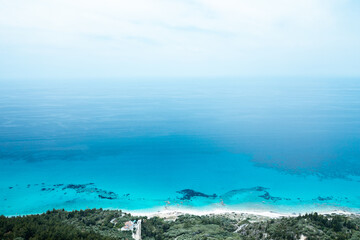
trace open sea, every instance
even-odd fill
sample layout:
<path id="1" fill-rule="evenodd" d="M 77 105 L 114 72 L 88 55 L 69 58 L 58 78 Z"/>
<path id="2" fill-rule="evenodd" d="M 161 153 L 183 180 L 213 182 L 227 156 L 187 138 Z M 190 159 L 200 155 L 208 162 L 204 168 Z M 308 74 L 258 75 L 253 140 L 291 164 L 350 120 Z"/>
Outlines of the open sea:
<path id="1" fill-rule="evenodd" d="M 166 208 L 251 210 L 290 213 L 342 210 L 358 212 L 360 208 L 360 79 L 348 79 L 284 78 L 280 79 L 180 79 L 57 81 L 0 81 L 0 215 L 12 215 L 38 213 L 55 208 L 75 209 L 96 208 L 117 208 L 127 210 L 149 211 Z"/>

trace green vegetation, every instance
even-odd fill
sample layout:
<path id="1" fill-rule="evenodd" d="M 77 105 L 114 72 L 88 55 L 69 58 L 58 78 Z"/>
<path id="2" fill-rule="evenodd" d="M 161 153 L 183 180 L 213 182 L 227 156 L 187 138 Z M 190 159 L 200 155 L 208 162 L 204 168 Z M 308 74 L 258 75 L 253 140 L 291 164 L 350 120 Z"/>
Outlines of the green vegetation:
<path id="1" fill-rule="evenodd" d="M 131 239 L 131 232 L 125 232 L 119 231 L 118 226 L 123 225 L 122 222 L 134 219 L 128 214 L 124 214 L 120 211 L 113 211 L 98 209 L 88 209 L 84 210 L 68 212 L 63 210 L 52 210 L 40 215 L 30 215 L 22 217 L 13 217 L 7 218 L 3 216 L 0 216 L 0 239 L 15 239 L 20 240 L 35 239 L 40 240 L 51 239 L 55 240 L 80 239 L 98 239 L 102 240 L 119 239 Z M 114 224 L 110 222 L 113 218 L 117 218 L 120 224 Z"/>
<path id="2" fill-rule="evenodd" d="M 330 215 L 320 215 L 315 213 L 313 214 L 307 214 L 303 216 L 264 220 L 255 222 L 245 218 L 232 219 L 222 216 L 193 216 L 187 215 L 179 217 L 176 221 L 168 222 L 162 219 L 156 218 L 145 220 L 142 228 L 143 240 L 183 239 L 235 239 L 252 240 L 263 239 L 296 240 L 300 239 L 302 235 L 307 237 L 307 240 L 331 240 L 360 239 L 360 218 L 356 216 Z"/>
<path id="3" fill-rule="evenodd" d="M 187 239 L 202 240 L 228 240 L 232 239 L 253 240 L 263 239 L 282 240 L 300 239 L 303 235 L 309 240 L 331 240 L 360 239 L 360 217 L 356 215 L 320 215 L 316 213 L 300 216 L 275 219 L 269 219 L 246 215 L 222 215 L 200 216 L 186 215 L 180 216 L 175 220 L 169 220 L 158 218 L 135 217 L 117 210 L 89 209 L 85 210 L 68 212 L 63 210 L 52 210 L 40 215 L 32 215 L 20 217 L 8 217 L 0 216 L 0 240 L 11 239 L 23 240 L 32 239 L 60 239 L 107 239 L 132 239 L 130 231 L 119 231 L 126 221 L 142 219 L 142 240 L 163 240 L 172 239 L 183 240 Z"/>
<path id="4" fill-rule="evenodd" d="M 230 219 L 225 217 L 219 216 L 202 216 L 184 215 L 179 217 L 176 221 L 167 221 L 163 219 L 156 217 L 149 219 L 143 221 L 142 230 L 142 238 L 145 240 L 155 239 L 153 240 L 172 239 L 184 240 L 187 239 L 241 239 L 240 235 L 234 232 L 236 229 L 236 221 Z"/>
<path id="5" fill-rule="evenodd" d="M 303 216 L 288 218 L 275 219 L 264 222 L 257 222 L 249 225 L 241 231 L 244 239 L 299 239 L 303 235 L 307 237 L 307 240 L 328 240 L 332 239 L 337 240 L 356 239 L 360 239 L 360 218 L 355 216 L 331 215 L 320 215 L 316 213 L 311 214 L 307 214 Z M 264 233 L 268 237 L 264 238 Z"/>

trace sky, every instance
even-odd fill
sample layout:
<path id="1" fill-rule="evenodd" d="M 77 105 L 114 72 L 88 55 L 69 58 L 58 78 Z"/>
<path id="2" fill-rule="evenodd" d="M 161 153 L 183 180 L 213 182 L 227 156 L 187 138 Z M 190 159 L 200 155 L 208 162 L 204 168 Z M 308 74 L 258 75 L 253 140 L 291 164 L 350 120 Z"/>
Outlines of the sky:
<path id="1" fill-rule="evenodd" d="M 129 1 L 117 0 L 0 0 L 0 80 L 15 79 L 65 79 L 155 77 L 264 77 L 291 76 L 338 77 L 360 77 L 360 1 L 356 0 L 191 0 L 133 0 Z"/>

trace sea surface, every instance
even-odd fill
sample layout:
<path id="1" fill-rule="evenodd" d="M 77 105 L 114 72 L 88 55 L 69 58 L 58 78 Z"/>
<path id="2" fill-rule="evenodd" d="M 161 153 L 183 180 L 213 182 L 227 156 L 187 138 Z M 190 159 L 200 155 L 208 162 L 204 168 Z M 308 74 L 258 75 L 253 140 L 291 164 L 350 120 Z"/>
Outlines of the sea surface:
<path id="1" fill-rule="evenodd" d="M 38 213 L 55 208 L 76 209 L 95 208 L 114 208 L 143 211 L 168 208 L 256 210 L 292 213 L 335 210 L 360 211 L 360 79 L 339 78 L 329 79 L 302 78 L 260 79 L 220 79 L 189 79 L 134 79 L 54 81 L 46 80 L 20 81 L 0 80 L 0 215 L 12 215 Z"/>

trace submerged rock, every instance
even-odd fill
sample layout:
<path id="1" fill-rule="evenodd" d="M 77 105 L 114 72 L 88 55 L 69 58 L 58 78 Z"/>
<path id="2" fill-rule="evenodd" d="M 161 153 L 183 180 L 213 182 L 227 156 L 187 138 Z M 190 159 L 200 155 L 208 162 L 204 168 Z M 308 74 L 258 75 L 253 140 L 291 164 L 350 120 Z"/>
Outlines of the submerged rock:
<path id="1" fill-rule="evenodd" d="M 275 202 L 279 200 L 283 200 L 282 199 L 281 197 L 275 197 L 270 195 L 269 192 L 265 191 L 265 193 L 263 193 L 265 194 L 258 196 L 267 200 L 271 200 Z"/>
<path id="2" fill-rule="evenodd" d="M 264 187 L 260 186 L 255 186 L 257 187 L 245 188 L 244 188 L 232 190 L 220 196 L 223 200 L 224 199 L 231 201 L 241 201 L 242 198 L 247 196 L 246 194 L 250 195 L 254 195 L 258 197 L 262 198 L 266 200 L 270 200 L 275 202 L 281 200 L 292 200 L 289 198 L 284 198 L 271 196 L 269 192 L 269 188 Z M 258 191 L 263 193 L 262 195 L 258 195 Z"/>
<path id="3" fill-rule="evenodd" d="M 269 189 L 261 186 L 257 186 L 255 187 L 247 188 L 243 188 L 232 190 L 228 192 L 227 192 L 221 196 L 221 197 L 226 199 L 234 197 L 235 195 L 247 193 L 256 192 L 265 192 Z"/>
<path id="4" fill-rule="evenodd" d="M 68 189 L 74 189 L 78 191 L 81 191 L 81 189 L 85 189 L 89 184 L 68 184 L 67 186 L 63 187 L 62 191 L 63 190 Z"/>
<path id="5" fill-rule="evenodd" d="M 317 196 L 319 197 L 315 200 L 324 201 L 326 201 L 333 200 L 333 197 L 331 196 L 325 197 Z"/>
<path id="6" fill-rule="evenodd" d="M 191 200 L 191 198 L 196 197 L 214 198 L 218 197 L 217 196 L 216 194 L 209 195 L 199 192 L 195 191 L 191 189 L 183 189 L 185 190 L 177 191 L 177 193 L 182 194 L 182 197 L 178 198 L 181 200 Z"/>
<path id="7" fill-rule="evenodd" d="M 100 195 L 99 193 L 98 197 L 102 199 L 106 199 L 113 200 L 117 198 L 116 195 L 107 195 L 109 196 Z"/>
<path id="8" fill-rule="evenodd" d="M 109 199 L 111 200 L 119 198 L 117 197 L 119 196 L 115 193 L 111 191 L 107 191 L 102 189 L 100 189 L 94 186 L 94 183 L 88 183 L 86 184 L 69 184 L 62 188 L 62 190 L 71 189 L 76 191 L 76 193 L 84 193 L 93 194 L 93 193 L 97 194 L 99 198 L 104 199 Z M 57 184 L 57 186 L 61 186 L 64 184 Z"/>

